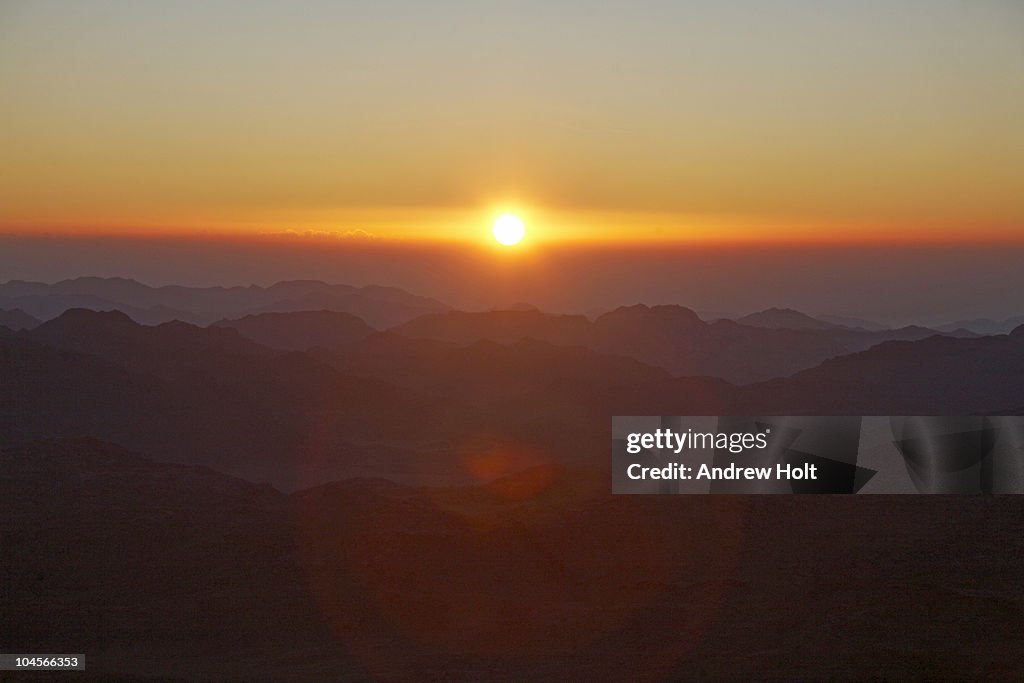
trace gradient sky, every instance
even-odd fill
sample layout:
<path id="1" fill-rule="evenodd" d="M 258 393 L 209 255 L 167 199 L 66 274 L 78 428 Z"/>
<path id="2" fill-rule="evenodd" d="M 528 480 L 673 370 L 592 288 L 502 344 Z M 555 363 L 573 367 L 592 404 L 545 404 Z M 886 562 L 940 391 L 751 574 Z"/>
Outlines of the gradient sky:
<path id="1" fill-rule="evenodd" d="M 0 12 L 0 232 L 151 233 L 322 231 L 393 238 L 460 239 L 482 236 L 493 213 L 504 208 L 524 213 L 534 239 L 589 238 L 781 240 L 1024 241 L 1024 7 L 1020 0 L 786 0 L 639 2 L 526 1 L 196 2 L 1 1 Z"/>

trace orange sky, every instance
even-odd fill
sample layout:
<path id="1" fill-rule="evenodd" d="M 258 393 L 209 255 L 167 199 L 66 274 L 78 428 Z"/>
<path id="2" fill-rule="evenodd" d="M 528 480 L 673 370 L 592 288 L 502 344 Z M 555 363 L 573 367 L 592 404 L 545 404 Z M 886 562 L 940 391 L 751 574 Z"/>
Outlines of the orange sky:
<path id="1" fill-rule="evenodd" d="M 52 3 L 6 2 L 0 10 L 0 232 L 162 234 L 320 232 L 360 239 L 481 240 L 496 214 L 507 209 L 526 218 L 531 243 L 568 240 L 799 241 L 1024 241 L 1024 5 L 1003 0 L 816 3 L 795 0 L 669 3 L 509 3 L 468 2 L 290 3 Z"/>

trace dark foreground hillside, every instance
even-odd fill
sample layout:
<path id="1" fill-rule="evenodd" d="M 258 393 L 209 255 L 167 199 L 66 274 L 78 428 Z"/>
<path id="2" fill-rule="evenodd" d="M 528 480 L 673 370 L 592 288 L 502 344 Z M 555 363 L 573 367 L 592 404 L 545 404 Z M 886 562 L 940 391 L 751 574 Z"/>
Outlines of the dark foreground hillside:
<path id="1" fill-rule="evenodd" d="M 348 480 L 287 495 L 200 467 L 159 464 L 101 442 L 86 439 L 42 442 L 0 452 L 4 563 L 0 648 L 6 651 L 78 651 L 88 655 L 88 671 L 73 680 L 535 680 L 541 678 L 600 680 L 858 678 L 1019 680 L 1024 673 L 1024 590 L 1021 586 L 1023 500 L 1018 497 L 610 497 L 606 475 L 550 466 L 533 468 L 482 486 L 451 488 L 409 488 L 381 480 Z"/>

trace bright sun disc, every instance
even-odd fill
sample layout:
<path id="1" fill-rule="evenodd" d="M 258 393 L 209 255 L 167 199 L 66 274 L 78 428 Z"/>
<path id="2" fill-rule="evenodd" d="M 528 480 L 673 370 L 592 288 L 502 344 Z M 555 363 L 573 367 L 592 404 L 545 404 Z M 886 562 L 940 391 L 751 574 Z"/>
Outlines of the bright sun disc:
<path id="1" fill-rule="evenodd" d="M 504 214 L 497 218 L 493 226 L 493 233 L 494 237 L 499 243 L 509 246 L 519 243 L 525 235 L 525 227 L 523 221 L 516 216 L 509 214 Z"/>

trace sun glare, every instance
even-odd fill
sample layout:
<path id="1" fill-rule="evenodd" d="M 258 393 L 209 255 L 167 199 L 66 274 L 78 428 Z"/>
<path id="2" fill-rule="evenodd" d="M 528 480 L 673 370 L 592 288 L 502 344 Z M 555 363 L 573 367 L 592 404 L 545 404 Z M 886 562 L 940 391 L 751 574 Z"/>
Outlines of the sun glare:
<path id="1" fill-rule="evenodd" d="M 492 231 L 495 239 L 503 245 L 510 246 L 517 244 L 522 240 L 525 234 L 525 226 L 522 220 L 517 216 L 510 214 L 503 214 L 495 220 Z"/>

